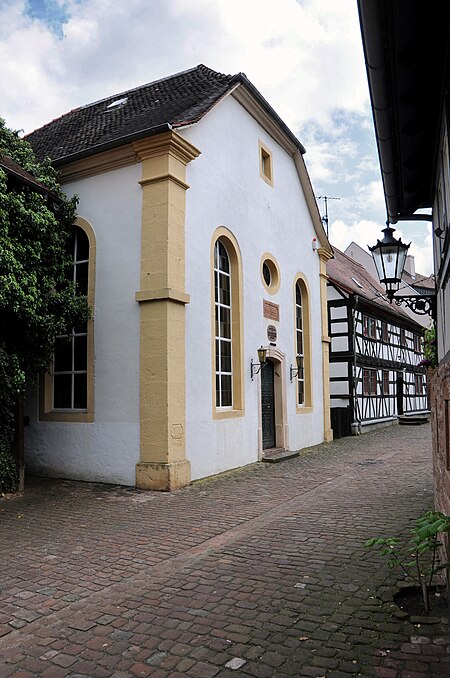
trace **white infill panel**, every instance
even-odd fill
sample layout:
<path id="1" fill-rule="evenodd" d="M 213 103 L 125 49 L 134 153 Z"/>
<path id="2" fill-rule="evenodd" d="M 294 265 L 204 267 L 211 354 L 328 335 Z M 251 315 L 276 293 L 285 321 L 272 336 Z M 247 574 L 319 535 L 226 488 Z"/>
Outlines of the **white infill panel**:
<path id="1" fill-rule="evenodd" d="M 348 378 L 348 366 L 347 362 L 334 362 L 330 364 L 330 377 L 339 377 Z"/>
<path id="2" fill-rule="evenodd" d="M 337 307 L 331 307 L 330 310 L 331 318 L 332 320 L 339 319 L 346 319 L 347 317 L 347 307 L 345 306 L 341 306 Z"/>
<path id="3" fill-rule="evenodd" d="M 333 337 L 331 340 L 331 349 L 333 353 L 336 352 L 341 352 L 348 351 L 348 338 L 346 337 Z"/>

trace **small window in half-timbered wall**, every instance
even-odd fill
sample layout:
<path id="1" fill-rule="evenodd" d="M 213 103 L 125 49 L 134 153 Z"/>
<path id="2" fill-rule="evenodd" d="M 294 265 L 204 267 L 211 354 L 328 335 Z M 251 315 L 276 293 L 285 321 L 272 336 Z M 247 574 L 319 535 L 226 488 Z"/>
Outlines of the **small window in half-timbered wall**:
<path id="1" fill-rule="evenodd" d="M 388 326 L 386 322 L 382 322 L 381 327 L 381 338 L 383 342 L 387 343 L 389 338 L 388 331 Z"/>
<path id="2" fill-rule="evenodd" d="M 377 391 L 377 374 L 376 370 L 368 369 L 363 369 L 363 391 L 364 395 L 376 395 Z"/>
<path id="3" fill-rule="evenodd" d="M 383 395 L 389 395 L 389 371 L 383 371 L 382 384 L 382 391 Z"/>
<path id="4" fill-rule="evenodd" d="M 405 345 L 406 347 L 406 337 L 405 330 L 404 328 L 400 328 L 400 346 L 404 347 Z"/>
<path id="5" fill-rule="evenodd" d="M 423 375 L 419 374 L 415 374 L 415 392 L 416 396 L 423 395 L 424 392 Z"/>
<path id="6" fill-rule="evenodd" d="M 414 339 L 414 350 L 416 353 L 420 353 L 421 349 L 421 339 L 420 335 L 415 334 L 413 335 Z"/>
<path id="7" fill-rule="evenodd" d="M 363 336 L 371 338 L 376 339 L 376 320 L 368 316 L 363 316 Z"/>

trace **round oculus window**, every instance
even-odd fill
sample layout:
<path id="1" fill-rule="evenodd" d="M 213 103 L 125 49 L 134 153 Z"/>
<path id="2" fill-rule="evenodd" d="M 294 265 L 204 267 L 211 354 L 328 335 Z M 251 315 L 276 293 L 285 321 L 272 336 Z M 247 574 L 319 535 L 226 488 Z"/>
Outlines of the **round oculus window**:
<path id="1" fill-rule="evenodd" d="M 278 291 L 280 284 L 280 278 L 278 266 L 275 260 L 271 257 L 264 258 L 262 262 L 261 273 L 262 281 L 265 287 L 270 294 L 274 294 Z"/>

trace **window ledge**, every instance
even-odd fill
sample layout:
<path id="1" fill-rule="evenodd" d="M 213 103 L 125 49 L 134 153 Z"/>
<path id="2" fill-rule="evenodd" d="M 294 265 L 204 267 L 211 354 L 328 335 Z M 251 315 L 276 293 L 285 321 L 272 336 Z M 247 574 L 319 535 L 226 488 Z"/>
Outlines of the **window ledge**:
<path id="1" fill-rule="evenodd" d="M 213 419 L 227 419 L 241 417 L 245 415 L 244 410 L 214 410 L 213 413 Z"/>
<path id="2" fill-rule="evenodd" d="M 55 422 L 66 423 L 94 423 L 94 412 L 71 412 L 51 411 L 53 412 L 41 413 L 39 417 L 39 421 Z"/>

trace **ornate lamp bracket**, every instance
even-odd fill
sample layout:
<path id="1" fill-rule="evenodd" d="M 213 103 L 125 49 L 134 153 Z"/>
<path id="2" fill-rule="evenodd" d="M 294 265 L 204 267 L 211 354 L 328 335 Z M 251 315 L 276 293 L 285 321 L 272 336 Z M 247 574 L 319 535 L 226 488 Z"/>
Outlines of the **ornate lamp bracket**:
<path id="1" fill-rule="evenodd" d="M 400 306 L 404 303 L 411 311 L 419 315 L 429 315 L 431 319 L 435 320 L 436 299 L 435 295 L 425 296 L 413 295 L 411 296 L 404 296 L 392 297 L 396 304 L 396 305 Z"/>

